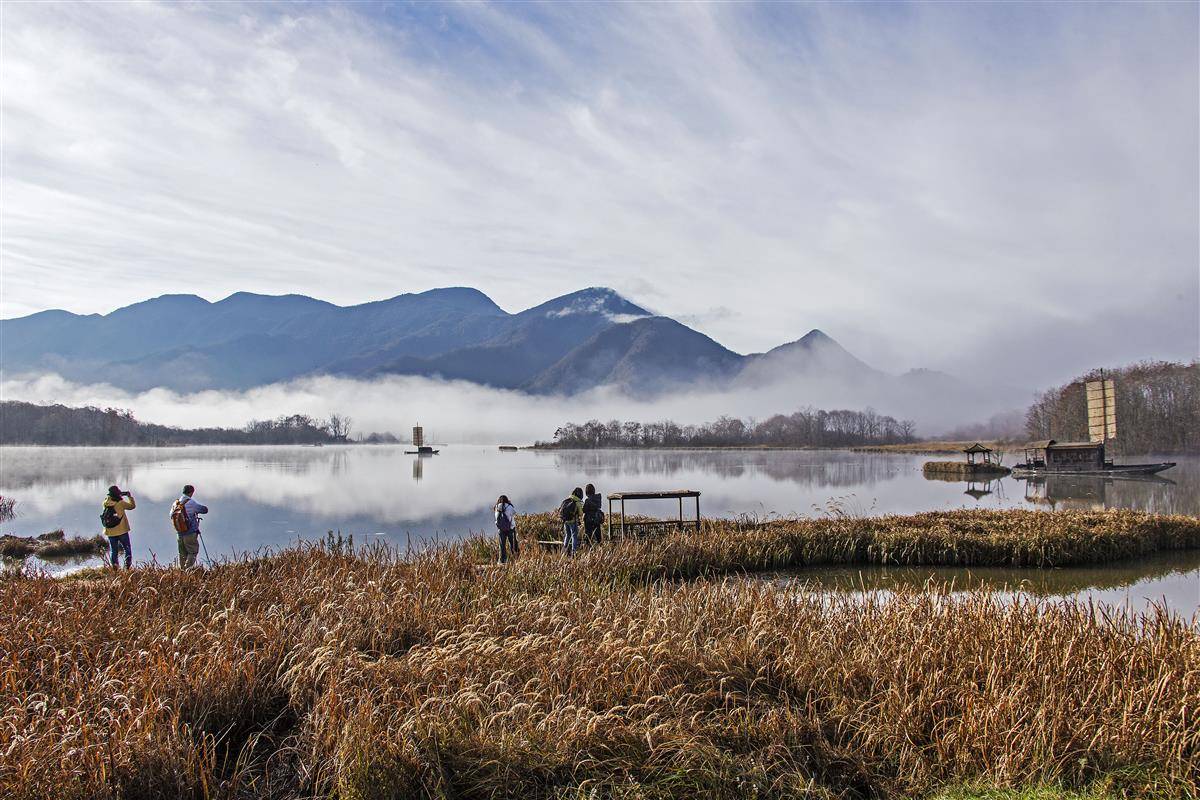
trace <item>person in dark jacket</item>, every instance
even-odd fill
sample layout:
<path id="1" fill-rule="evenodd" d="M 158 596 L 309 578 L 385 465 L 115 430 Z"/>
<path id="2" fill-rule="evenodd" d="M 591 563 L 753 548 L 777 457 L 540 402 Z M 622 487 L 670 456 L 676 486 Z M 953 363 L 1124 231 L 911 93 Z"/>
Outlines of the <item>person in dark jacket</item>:
<path id="1" fill-rule="evenodd" d="M 510 547 L 513 557 L 519 555 L 519 549 L 516 537 L 515 524 L 515 508 L 511 503 L 506 495 L 500 495 L 494 507 L 495 521 L 499 536 L 500 554 L 500 563 L 508 563 L 508 554 Z"/>
<path id="2" fill-rule="evenodd" d="M 583 503 L 584 537 L 586 541 L 597 544 L 601 542 L 601 528 L 605 518 L 602 508 L 602 498 L 593 485 L 589 483 L 585 489 L 586 496 Z"/>
<path id="3" fill-rule="evenodd" d="M 563 552 L 567 555 L 573 555 L 579 548 L 579 521 L 582 514 L 583 488 L 576 487 L 568 497 L 561 502 L 559 512 L 563 527 L 564 534 L 563 543 Z"/>

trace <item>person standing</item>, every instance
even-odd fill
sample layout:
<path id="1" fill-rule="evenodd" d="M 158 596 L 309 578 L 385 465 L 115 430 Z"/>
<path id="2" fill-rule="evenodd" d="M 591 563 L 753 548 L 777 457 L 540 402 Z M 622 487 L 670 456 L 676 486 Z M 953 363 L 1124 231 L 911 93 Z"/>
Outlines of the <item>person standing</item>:
<path id="1" fill-rule="evenodd" d="M 582 511 L 585 529 L 584 536 L 585 541 L 592 543 L 599 544 L 601 540 L 601 528 L 605 517 L 602 507 L 602 498 L 593 485 L 589 483 L 585 488 L 586 497 L 583 502 Z"/>
<path id="2" fill-rule="evenodd" d="M 129 520 L 126 513 L 136 507 L 136 502 L 131 493 L 114 485 L 109 487 L 107 495 L 103 503 L 101 519 L 109 547 L 109 559 L 113 569 L 119 569 L 119 556 L 123 550 L 125 570 L 132 569 L 132 558 Z"/>
<path id="3" fill-rule="evenodd" d="M 508 551 L 510 547 L 513 557 L 519 556 L 519 546 L 516 538 L 515 525 L 515 508 L 510 502 L 507 495 L 500 495 L 494 507 L 495 517 L 495 523 L 498 531 L 500 550 L 500 564 L 508 563 Z"/>
<path id="4" fill-rule="evenodd" d="M 570 495 L 561 502 L 559 511 L 564 531 L 563 550 L 566 555 L 573 555 L 579 548 L 579 522 L 582 514 L 583 492 L 582 488 L 576 487 Z"/>
<path id="5" fill-rule="evenodd" d="M 181 568 L 194 568 L 199 552 L 200 521 L 199 515 L 208 513 L 209 509 L 193 499 L 195 490 L 193 485 L 184 485 L 181 495 L 172 505 L 171 520 L 177 534 L 179 563 Z"/>

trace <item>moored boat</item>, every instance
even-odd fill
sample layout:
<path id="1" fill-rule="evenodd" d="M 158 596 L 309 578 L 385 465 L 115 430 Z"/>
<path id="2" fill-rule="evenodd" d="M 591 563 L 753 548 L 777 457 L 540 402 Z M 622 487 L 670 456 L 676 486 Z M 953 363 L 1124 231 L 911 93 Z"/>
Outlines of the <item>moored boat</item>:
<path id="1" fill-rule="evenodd" d="M 1053 439 L 1029 444 L 1025 448 L 1025 462 L 1014 465 L 1012 472 L 1013 476 L 1054 474 L 1131 476 L 1156 474 L 1176 466 L 1176 462 L 1164 462 L 1140 464 L 1117 464 L 1105 458 L 1105 446 L 1103 442 L 1058 442 Z"/>

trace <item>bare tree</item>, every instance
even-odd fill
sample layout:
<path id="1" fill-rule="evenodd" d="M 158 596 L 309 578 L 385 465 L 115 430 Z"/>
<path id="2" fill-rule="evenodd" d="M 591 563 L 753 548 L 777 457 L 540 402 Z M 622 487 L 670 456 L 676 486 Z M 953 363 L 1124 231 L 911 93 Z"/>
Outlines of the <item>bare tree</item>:
<path id="1" fill-rule="evenodd" d="M 348 416 L 335 413 L 330 415 L 327 423 L 327 427 L 331 436 L 338 441 L 344 442 L 349 439 L 352 429 L 352 418 Z"/>

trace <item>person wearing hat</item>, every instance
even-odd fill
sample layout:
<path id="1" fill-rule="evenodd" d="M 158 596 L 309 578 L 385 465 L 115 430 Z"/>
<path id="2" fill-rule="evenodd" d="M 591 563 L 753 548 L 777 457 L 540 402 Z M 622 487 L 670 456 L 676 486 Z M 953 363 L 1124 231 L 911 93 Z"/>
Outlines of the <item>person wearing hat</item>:
<path id="1" fill-rule="evenodd" d="M 196 488 L 189 484 L 183 487 L 181 495 L 172 505 L 171 518 L 177 533 L 179 562 L 180 568 L 189 569 L 194 567 L 200 551 L 200 524 L 199 515 L 210 513 L 208 507 L 195 501 L 193 497 Z"/>
<path id="2" fill-rule="evenodd" d="M 121 490 L 117 485 L 109 486 L 107 495 L 103 503 L 101 519 L 109 546 L 109 559 L 114 569 L 119 569 L 119 556 L 123 550 L 124 556 L 124 567 L 131 570 L 132 557 L 129 520 L 126 513 L 136 507 L 135 500 L 130 492 Z"/>

